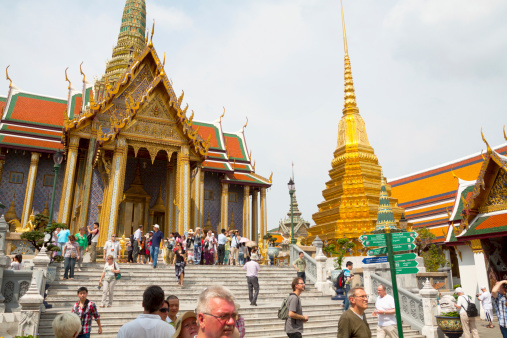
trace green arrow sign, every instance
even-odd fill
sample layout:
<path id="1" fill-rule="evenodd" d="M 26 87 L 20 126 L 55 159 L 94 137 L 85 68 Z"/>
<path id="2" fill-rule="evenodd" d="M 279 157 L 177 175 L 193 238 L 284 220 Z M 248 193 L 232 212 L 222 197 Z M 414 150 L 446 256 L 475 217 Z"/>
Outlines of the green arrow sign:
<path id="1" fill-rule="evenodd" d="M 387 249 L 386 247 L 383 247 L 374 249 L 368 251 L 367 254 L 369 256 L 383 255 L 387 253 Z"/>
<path id="2" fill-rule="evenodd" d="M 410 260 L 414 259 L 418 256 L 414 253 L 406 253 L 404 254 L 400 254 L 394 255 L 394 261 L 397 261 Z"/>
<path id="3" fill-rule="evenodd" d="M 396 238 L 404 237 L 405 238 L 411 237 L 412 238 L 417 238 L 418 236 L 419 235 L 415 232 L 399 232 L 397 233 L 392 233 L 392 237 L 393 239 Z"/>
<path id="4" fill-rule="evenodd" d="M 403 261 L 395 262 L 395 267 L 398 268 L 409 268 L 416 267 L 418 266 L 418 262 L 414 260 L 410 260 L 406 261 Z"/>
<path id="5" fill-rule="evenodd" d="M 403 251 L 407 251 L 414 250 L 416 246 L 415 244 L 403 244 L 399 245 L 393 245 L 393 252 Z"/>
<path id="6" fill-rule="evenodd" d="M 402 244 L 409 244 L 414 242 L 415 240 L 415 238 L 409 237 L 402 237 L 394 238 L 393 236 L 392 243 L 393 245 Z"/>
<path id="7" fill-rule="evenodd" d="M 396 268 L 396 275 L 407 274 L 414 274 L 419 272 L 419 269 L 415 267 L 412 267 L 408 268 Z"/>
<path id="8" fill-rule="evenodd" d="M 362 242 L 363 246 L 367 247 L 382 246 L 386 246 L 386 241 L 379 241 L 371 240 L 373 241 L 368 240 L 364 242 Z"/>
<path id="9" fill-rule="evenodd" d="M 363 235 L 359 237 L 359 240 L 363 242 L 368 241 L 384 241 L 385 243 L 385 234 L 373 234 L 371 235 Z"/>

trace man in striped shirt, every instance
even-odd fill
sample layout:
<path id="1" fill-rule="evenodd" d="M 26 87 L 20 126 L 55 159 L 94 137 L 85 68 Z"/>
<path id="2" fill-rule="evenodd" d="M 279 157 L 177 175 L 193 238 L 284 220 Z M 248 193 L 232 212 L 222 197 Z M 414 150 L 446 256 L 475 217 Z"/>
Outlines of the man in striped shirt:
<path id="1" fill-rule="evenodd" d="M 507 338 L 507 305 L 506 290 L 507 280 L 503 280 L 496 283 L 491 292 L 493 304 L 495 308 L 498 318 L 499 322 L 500 330 L 502 334 L 503 338 Z"/>

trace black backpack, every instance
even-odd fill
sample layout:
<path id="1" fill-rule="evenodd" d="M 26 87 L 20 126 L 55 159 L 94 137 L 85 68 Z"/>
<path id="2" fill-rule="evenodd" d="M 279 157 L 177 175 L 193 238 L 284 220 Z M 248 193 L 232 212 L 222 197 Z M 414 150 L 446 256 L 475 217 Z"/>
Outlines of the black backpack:
<path id="1" fill-rule="evenodd" d="M 337 278 L 336 285 L 337 288 L 345 288 L 346 279 L 345 276 L 345 269 L 341 271 L 341 272 Z"/>
<path id="2" fill-rule="evenodd" d="M 469 297 L 464 296 L 468 304 L 466 311 L 468 317 L 470 318 L 479 316 L 478 310 L 475 304 L 476 303 L 471 303 L 468 298 Z"/>

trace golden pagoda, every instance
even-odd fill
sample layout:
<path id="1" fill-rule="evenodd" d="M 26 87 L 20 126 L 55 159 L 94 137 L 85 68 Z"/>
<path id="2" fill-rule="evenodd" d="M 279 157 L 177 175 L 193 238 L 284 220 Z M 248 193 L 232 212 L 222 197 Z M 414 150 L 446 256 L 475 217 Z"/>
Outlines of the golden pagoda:
<path id="1" fill-rule="evenodd" d="M 316 225 L 308 229 L 310 243 L 317 234 L 322 240 L 330 241 L 344 237 L 355 240 L 361 235 L 375 230 L 381 189 L 381 167 L 378 163 L 378 159 L 369 143 L 364 122 L 357 107 L 347 43 L 343 10 L 342 5 L 342 20 L 345 55 L 345 90 L 343 114 L 338 127 L 338 140 L 332 163 L 332 168 L 329 172 L 330 179 L 326 184 L 323 194 L 325 201 L 318 205 L 319 211 L 312 215 Z M 404 209 L 398 207 L 396 199 L 389 197 L 395 219 L 399 220 Z M 390 197 L 390 186 L 386 185 L 387 192 Z"/>

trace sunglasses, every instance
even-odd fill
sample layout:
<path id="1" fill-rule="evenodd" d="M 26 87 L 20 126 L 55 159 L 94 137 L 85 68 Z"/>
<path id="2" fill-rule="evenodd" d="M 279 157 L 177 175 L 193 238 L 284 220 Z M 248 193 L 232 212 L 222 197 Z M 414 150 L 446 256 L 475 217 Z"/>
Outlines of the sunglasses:
<path id="1" fill-rule="evenodd" d="M 160 308 L 159 311 L 163 313 L 165 313 L 169 311 L 169 309 L 167 308 Z"/>

